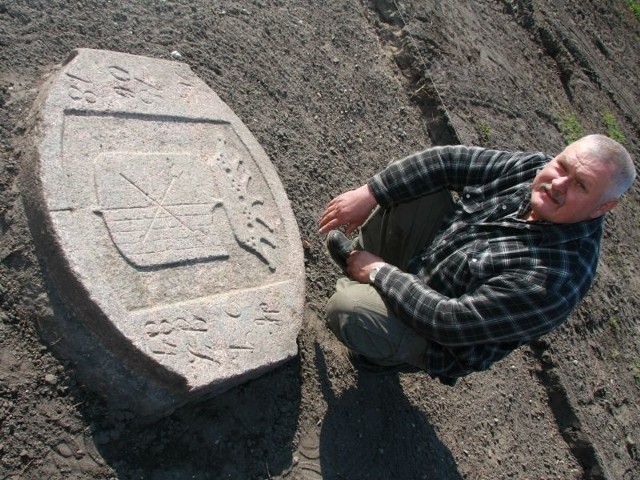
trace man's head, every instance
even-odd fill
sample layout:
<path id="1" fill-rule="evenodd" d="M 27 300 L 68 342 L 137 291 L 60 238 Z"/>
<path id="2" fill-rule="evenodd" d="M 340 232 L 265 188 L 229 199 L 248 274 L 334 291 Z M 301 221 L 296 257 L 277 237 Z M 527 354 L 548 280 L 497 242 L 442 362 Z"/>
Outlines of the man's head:
<path id="1" fill-rule="evenodd" d="M 573 223 L 596 218 L 616 207 L 622 194 L 628 190 L 635 178 L 635 167 L 626 149 L 617 142 L 603 135 L 589 135 L 569 145 L 537 174 L 533 182 L 531 201 L 531 219 L 544 220 L 555 223 Z"/>

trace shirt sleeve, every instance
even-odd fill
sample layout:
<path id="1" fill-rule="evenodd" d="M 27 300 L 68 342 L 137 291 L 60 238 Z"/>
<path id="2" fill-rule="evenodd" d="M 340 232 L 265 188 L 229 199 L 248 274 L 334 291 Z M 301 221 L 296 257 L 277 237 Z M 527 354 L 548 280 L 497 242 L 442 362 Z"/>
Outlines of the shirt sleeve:
<path id="1" fill-rule="evenodd" d="M 503 175 L 519 161 L 520 153 L 498 151 L 459 145 L 461 146 L 435 147 L 419 152 L 393 163 L 369 180 L 368 184 L 379 205 L 386 207 L 446 188 L 461 190 L 468 185 L 483 185 Z"/>
<path id="2" fill-rule="evenodd" d="M 395 267 L 387 264 L 381 268 L 375 280 L 375 287 L 384 292 L 384 297 L 398 318 L 427 339 L 449 347 L 516 341 L 529 341 L 547 333 L 564 321 L 578 302 L 585 287 L 577 286 L 570 295 L 566 290 L 552 290 L 545 287 L 546 280 L 543 272 L 509 272 L 488 279 L 473 290 L 456 299 L 441 294 L 422 283 L 417 276 L 403 272 Z M 588 274 L 583 280 L 590 283 Z"/>

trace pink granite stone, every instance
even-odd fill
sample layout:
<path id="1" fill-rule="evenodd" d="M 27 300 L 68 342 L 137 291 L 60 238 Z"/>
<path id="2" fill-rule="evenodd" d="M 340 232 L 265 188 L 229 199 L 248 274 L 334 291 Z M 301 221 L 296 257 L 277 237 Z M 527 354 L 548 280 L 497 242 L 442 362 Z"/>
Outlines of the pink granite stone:
<path id="1" fill-rule="evenodd" d="M 115 400 L 118 406 L 151 416 L 162 415 L 191 400 L 222 391 L 265 372 L 296 355 L 304 301 L 304 265 L 300 238 L 290 205 L 274 167 L 249 130 L 221 99 L 184 64 L 107 51 L 80 49 L 73 52 L 63 66 L 48 80 L 34 107 L 23 179 L 24 200 L 37 246 L 56 294 L 61 297 L 70 314 L 59 313 L 43 336 L 63 336 L 57 347 L 62 355 L 78 363 L 79 372 L 94 389 Z"/>

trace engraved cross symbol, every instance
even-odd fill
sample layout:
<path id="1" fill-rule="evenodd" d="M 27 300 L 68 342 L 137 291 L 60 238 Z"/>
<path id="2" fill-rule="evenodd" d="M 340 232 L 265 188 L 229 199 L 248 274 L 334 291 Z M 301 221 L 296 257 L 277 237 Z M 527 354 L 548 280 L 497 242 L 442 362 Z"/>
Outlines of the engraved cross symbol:
<path id="1" fill-rule="evenodd" d="M 163 212 L 169 215 L 183 226 L 196 235 L 200 236 L 204 236 L 203 232 L 198 230 L 193 229 L 172 212 L 164 205 L 168 194 L 175 182 L 182 174 L 182 171 L 177 175 L 173 175 L 163 194 L 160 203 L 121 172 L 120 176 L 130 184 L 135 189 L 141 193 L 152 203 L 156 205 L 156 208 L 154 216 L 147 229 L 144 236 L 143 242 L 147 241 L 149 235 L 161 212 Z"/>
<path id="2" fill-rule="evenodd" d="M 114 152 L 99 155 L 95 163 L 96 175 L 96 191 L 107 229 L 117 249 L 130 262 L 137 266 L 153 268 L 172 265 L 183 262 L 197 262 L 228 258 L 229 254 L 226 247 L 233 242 L 223 200 L 216 195 L 217 188 L 216 180 L 208 170 L 203 170 L 194 156 L 178 153 L 154 153 Z"/>

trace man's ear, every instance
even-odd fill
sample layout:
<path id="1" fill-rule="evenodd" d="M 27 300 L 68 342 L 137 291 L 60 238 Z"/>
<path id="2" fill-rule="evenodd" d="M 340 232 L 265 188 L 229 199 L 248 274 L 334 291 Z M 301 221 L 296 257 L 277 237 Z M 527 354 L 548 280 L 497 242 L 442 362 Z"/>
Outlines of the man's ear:
<path id="1" fill-rule="evenodd" d="M 593 219 L 598 217 L 610 211 L 616 207 L 619 203 L 619 199 L 611 199 L 601 205 L 592 212 L 591 217 Z"/>

